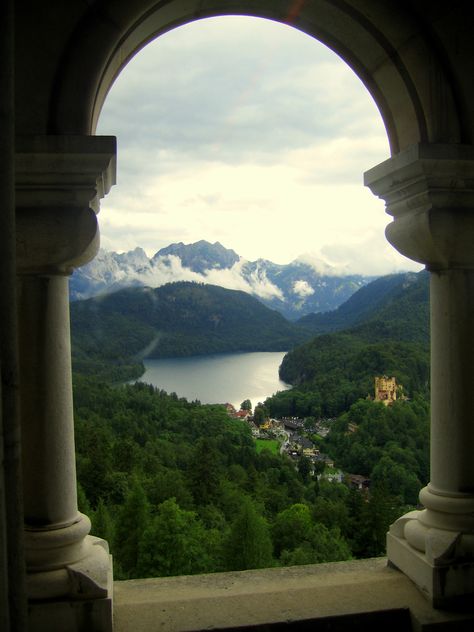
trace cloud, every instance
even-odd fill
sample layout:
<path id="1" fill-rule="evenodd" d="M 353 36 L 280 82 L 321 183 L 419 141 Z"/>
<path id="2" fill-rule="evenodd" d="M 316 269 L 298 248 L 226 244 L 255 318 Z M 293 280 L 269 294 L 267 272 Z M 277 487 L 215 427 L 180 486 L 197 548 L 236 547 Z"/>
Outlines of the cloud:
<path id="1" fill-rule="evenodd" d="M 246 261 L 242 259 L 234 264 L 230 269 L 209 269 L 199 273 L 183 266 L 180 257 L 173 255 L 166 255 L 155 259 L 152 266 L 143 271 L 115 269 L 116 282 L 126 278 L 138 281 L 149 287 L 158 287 L 170 282 L 187 281 L 217 285 L 229 289 L 242 291 L 265 298 L 277 298 L 285 300 L 281 290 L 268 279 L 264 270 L 257 268 L 250 274 L 246 273 L 244 278 L 244 268 Z"/>
<path id="2" fill-rule="evenodd" d="M 336 266 L 352 273 L 357 273 L 377 275 L 381 275 L 407 271 L 420 271 L 423 266 L 401 255 L 385 240 L 381 240 L 376 232 L 372 231 L 362 238 L 357 240 L 328 244 L 321 249 L 321 254 Z"/>
<path id="3" fill-rule="evenodd" d="M 150 146 L 206 161 L 216 159 L 233 164 L 245 159 L 274 162 L 276 151 L 303 148 L 310 142 L 321 141 L 335 136 L 348 137 L 374 131 L 374 119 L 380 119 L 375 106 L 353 71 L 332 52 L 312 38 L 292 28 L 273 22 L 242 17 L 204 20 L 178 28 L 159 37 L 139 53 L 123 71 L 109 93 L 99 122 L 99 133 L 115 133 L 120 129 L 120 144 L 132 151 L 144 152 Z"/>
<path id="4" fill-rule="evenodd" d="M 383 203 L 362 186 L 362 172 L 389 157 L 388 143 L 381 119 L 373 100 L 351 69 L 326 47 L 293 28 L 270 21 L 235 16 L 202 20 L 166 33 L 141 51 L 121 74 L 107 97 L 97 133 L 118 135 L 118 184 L 103 202 L 100 220 L 104 246 L 120 252 L 140 245 L 150 255 L 171 242 L 219 241 L 249 260 L 263 258 L 285 264 L 307 251 L 350 272 L 379 273 L 389 265 L 404 266 L 406 261 L 385 245 L 384 228 L 387 222 Z M 371 254 L 357 247 L 371 234 Z M 267 279 L 253 280 L 267 287 Z"/>
<path id="5" fill-rule="evenodd" d="M 292 289 L 294 293 L 302 298 L 313 295 L 315 291 L 312 287 L 307 281 L 303 280 L 298 280 L 294 282 Z"/>
<path id="6" fill-rule="evenodd" d="M 300 255 L 296 258 L 297 262 L 308 265 L 314 269 L 318 273 L 325 276 L 343 276 L 351 273 L 350 269 L 348 269 L 347 263 L 339 264 L 333 261 L 329 261 L 320 251 L 319 253 L 313 252 L 307 252 Z"/>
<path id="7" fill-rule="evenodd" d="M 193 242 L 202 239 L 221 242 L 249 260 L 265 258 L 278 263 L 287 263 L 305 252 L 319 252 L 324 245 L 336 243 L 350 243 L 361 239 L 370 231 L 375 233 L 381 242 L 385 240 L 384 228 L 388 220 L 381 202 L 360 185 L 346 184 L 335 187 L 328 183 L 314 181 L 301 185 L 301 171 L 291 164 L 274 166 L 253 164 L 229 165 L 218 163 L 205 163 L 188 170 L 185 166 L 176 174 L 164 174 L 142 182 L 140 195 L 113 193 L 100 214 L 102 233 L 110 238 L 102 243 L 113 250 L 125 250 L 140 244 L 151 256 L 161 247 L 175 241 Z M 119 244 L 122 236 L 125 245 Z"/>

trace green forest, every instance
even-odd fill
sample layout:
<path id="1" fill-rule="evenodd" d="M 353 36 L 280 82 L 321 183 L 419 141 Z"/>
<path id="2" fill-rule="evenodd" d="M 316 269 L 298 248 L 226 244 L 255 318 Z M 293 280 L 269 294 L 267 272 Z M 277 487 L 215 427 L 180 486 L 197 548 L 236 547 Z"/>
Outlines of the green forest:
<path id="1" fill-rule="evenodd" d="M 77 374 L 75 380 L 75 413 L 80 509 L 92 517 L 93 533 L 110 541 L 117 578 L 162 576 L 334 561 L 384 554 L 387 526 L 416 500 L 416 492 L 427 479 L 427 408 L 422 400 L 397 404 L 391 408 L 369 401 L 358 402 L 334 424 L 334 429 L 321 444 L 348 471 L 372 476 L 374 485 L 368 497 L 344 484 L 316 480 L 302 457 L 298 463 L 269 450 L 257 448 L 246 422 L 230 419 L 223 407 L 191 403 L 143 384 L 114 387 Z M 360 433 L 346 434 L 348 421 L 359 424 Z"/>
<path id="2" fill-rule="evenodd" d="M 382 278 L 361 289 L 335 312 L 317 315 L 318 327 L 324 321 L 326 330 L 332 321 L 335 331 L 318 335 L 289 352 L 284 358 L 280 370 L 280 378 L 294 387 L 289 391 L 281 392 L 266 402 L 270 412 L 274 416 L 313 416 L 333 417 L 345 412 L 358 400 L 372 394 L 374 376 L 384 374 L 396 377 L 397 383 L 403 387 L 406 396 L 418 395 L 428 399 L 430 358 L 429 347 L 429 288 L 428 277 L 424 272 L 416 275 L 396 275 L 396 285 L 392 276 Z M 360 323 L 341 330 L 343 322 L 352 323 L 355 315 L 361 312 L 359 293 L 365 296 L 373 308 L 364 311 L 365 319 Z M 385 280 L 385 300 L 379 300 L 381 280 Z"/>
<path id="3" fill-rule="evenodd" d="M 254 440 L 248 423 L 230 418 L 224 406 L 188 401 L 145 384 L 117 384 L 140 366 L 139 355 L 121 354 L 126 345 L 136 351 L 149 339 L 151 325 L 143 317 L 137 330 L 130 327 L 130 306 L 126 299 L 127 319 L 119 313 L 94 328 L 94 339 L 86 345 L 84 331 L 91 307 L 74 309 L 75 335 L 74 394 L 79 508 L 92 518 L 92 533 L 110 542 L 117 578 L 153 577 L 325 562 L 383 555 L 387 528 L 399 516 L 416 506 L 418 491 L 429 479 L 429 358 L 426 277 L 417 275 L 408 282 L 389 281 L 384 301 L 378 299 L 367 319 L 346 329 L 320 334 L 285 355 L 280 375 L 295 387 L 270 397 L 258 409 L 275 417 L 296 416 L 306 419 L 305 433 L 343 472 L 370 478 L 369 492 L 351 488 L 347 480 L 341 483 L 325 480 L 325 463 L 311 463 L 306 455 L 293 459 L 280 453 L 277 443 Z M 389 407 L 372 400 L 374 375 L 395 375 L 400 386 L 398 402 Z M 314 431 L 314 422 L 324 418 L 330 431 L 324 438 Z M 116 339 L 116 348 L 101 356 L 99 343 Z M 213 301 L 214 291 L 206 298 L 199 289 L 192 300 Z M 183 286 L 182 309 L 190 288 Z M 116 306 L 124 297 L 123 293 L 112 300 Z"/>

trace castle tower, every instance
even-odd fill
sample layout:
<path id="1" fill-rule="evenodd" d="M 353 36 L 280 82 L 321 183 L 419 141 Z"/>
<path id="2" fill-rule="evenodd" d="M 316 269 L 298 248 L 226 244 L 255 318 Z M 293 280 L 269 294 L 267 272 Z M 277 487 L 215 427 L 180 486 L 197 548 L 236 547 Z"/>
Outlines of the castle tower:
<path id="1" fill-rule="evenodd" d="M 375 377 L 375 401 L 380 401 L 387 406 L 393 403 L 397 398 L 397 389 L 396 378 L 394 377 L 380 376 L 382 377 Z"/>

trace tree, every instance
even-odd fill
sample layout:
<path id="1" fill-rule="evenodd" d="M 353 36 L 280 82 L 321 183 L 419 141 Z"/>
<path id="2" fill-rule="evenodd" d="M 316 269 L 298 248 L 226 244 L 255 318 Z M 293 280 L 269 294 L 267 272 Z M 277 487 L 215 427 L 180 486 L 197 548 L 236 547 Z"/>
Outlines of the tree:
<path id="1" fill-rule="evenodd" d="M 251 411 L 252 409 L 252 405 L 250 400 L 249 399 L 245 399 L 241 404 L 240 406 L 241 410 Z"/>
<path id="2" fill-rule="evenodd" d="M 150 518 L 150 507 L 145 493 L 139 481 L 134 479 L 130 491 L 127 493 L 124 504 L 119 510 L 116 525 L 113 553 L 119 568 L 119 574 L 124 578 L 131 578 L 137 576 L 137 567 L 140 543 L 144 532 L 148 526 Z"/>
<path id="3" fill-rule="evenodd" d="M 243 496 L 239 512 L 232 524 L 225 548 L 226 549 L 227 567 L 231 570 L 240 570 L 269 567 L 273 565 L 272 544 L 269 529 L 266 521 L 258 512 L 253 502 L 248 497 Z"/>
<path id="4" fill-rule="evenodd" d="M 386 534 L 390 525 L 396 518 L 404 513 L 404 507 L 401 507 L 397 499 L 390 495 L 385 485 L 381 483 L 370 490 L 369 502 L 363 504 L 361 515 L 360 529 L 357 535 L 355 543 L 356 547 L 356 553 L 361 557 L 372 557 L 384 555 L 386 550 Z"/>
<path id="5" fill-rule="evenodd" d="M 298 459 L 298 471 L 304 483 L 308 483 L 311 477 L 312 465 L 310 460 L 307 456 L 303 455 Z"/>
<path id="6" fill-rule="evenodd" d="M 191 461 L 190 466 L 190 475 L 191 487 L 196 504 L 205 505 L 216 501 L 218 493 L 220 476 L 222 467 L 219 452 L 216 447 L 215 441 L 207 437 L 203 437 L 197 441 Z"/>
<path id="7" fill-rule="evenodd" d="M 142 537 L 139 548 L 138 573 L 140 577 L 169 576 L 204 572 L 215 569 L 217 561 L 211 557 L 211 551 L 219 551 L 217 532 L 213 530 L 207 532 L 195 512 L 187 511 L 180 508 L 174 497 L 160 504 L 156 515 Z"/>
<path id="8" fill-rule="evenodd" d="M 340 500 L 333 500 L 319 496 L 314 501 L 312 509 L 312 517 L 315 522 L 323 524 L 328 528 L 337 527 L 345 534 L 345 529 L 347 525 L 348 517 L 348 513 L 347 502 Z"/>
<path id="9" fill-rule="evenodd" d="M 257 426 L 261 426 L 265 421 L 268 415 L 266 410 L 264 406 L 262 404 L 258 404 L 255 408 L 254 413 L 254 421 Z"/>
<path id="10" fill-rule="evenodd" d="M 78 481 L 77 486 L 77 496 L 78 510 L 82 513 L 89 516 L 91 513 L 91 508 L 85 492 L 81 484 Z"/>
<path id="11" fill-rule="evenodd" d="M 315 477 L 323 473 L 324 471 L 326 466 L 324 461 L 320 460 L 313 462 L 313 467 L 314 475 Z"/>
<path id="12" fill-rule="evenodd" d="M 280 561 L 285 565 L 316 563 L 345 560 L 351 558 L 351 552 L 347 543 L 337 528 L 328 528 L 324 525 L 313 521 L 308 505 L 298 503 L 280 513 L 276 519 L 273 530 L 275 550 L 280 552 Z"/>
<path id="13" fill-rule="evenodd" d="M 420 482 L 414 474 L 403 465 L 393 461 L 388 455 L 384 455 L 373 469 L 371 476 L 372 484 L 376 487 L 381 485 L 385 486 L 389 494 L 393 496 L 400 496 L 405 503 L 416 505 L 419 491 L 422 486 Z"/>
<path id="14" fill-rule="evenodd" d="M 304 425 L 305 429 L 309 431 L 314 429 L 313 428 L 315 427 L 316 420 L 314 416 L 309 416 L 305 418 Z"/>
<path id="15" fill-rule="evenodd" d="M 279 555 L 284 550 L 294 550 L 304 543 L 310 541 L 313 524 L 309 507 L 301 503 L 297 503 L 282 511 L 277 515 L 273 526 L 272 533 L 275 551 Z"/>
<path id="16" fill-rule="evenodd" d="M 311 543 L 314 553 L 313 563 L 320 563 L 347 560 L 351 559 L 351 551 L 348 544 L 341 534 L 338 528 L 331 528 L 329 529 L 320 523 L 316 523 L 311 534 Z"/>
<path id="17" fill-rule="evenodd" d="M 78 430 L 78 446 L 81 456 L 78 460 L 78 478 L 93 508 L 101 498 L 106 498 L 110 490 L 110 476 L 113 471 L 112 464 L 112 452 L 113 436 L 110 430 L 97 415 L 92 414 L 87 422 L 77 422 Z"/>
<path id="18" fill-rule="evenodd" d="M 102 499 L 99 499 L 96 511 L 93 514 L 91 518 L 92 524 L 91 534 L 107 541 L 111 546 L 114 539 L 114 523 L 110 512 Z"/>

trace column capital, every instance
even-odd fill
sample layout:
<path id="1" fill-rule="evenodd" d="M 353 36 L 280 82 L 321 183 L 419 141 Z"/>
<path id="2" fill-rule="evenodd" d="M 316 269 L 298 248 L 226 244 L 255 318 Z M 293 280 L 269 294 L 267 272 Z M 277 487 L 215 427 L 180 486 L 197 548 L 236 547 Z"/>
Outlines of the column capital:
<path id="1" fill-rule="evenodd" d="M 423 263 L 430 269 L 465 268 L 474 268 L 474 253 L 472 247 L 474 236 L 474 145 L 418 144 L 410 147 L 366 172 L 364 176 L 364 183 L 376 195 L 385 201 L 387 213 L 394 218 L 386 229 L 387 240 L 401 253 L 414 260 Z"/>
<path id="2" fill-rule="evenodd" d="M 99 202 L 115 182 L 115 168 L 116 142 L 114 137 L 78 136 L 31 136 L 17 138 L 16 151 L 17 266 L 20 273 L 70 273 L 73 268 L 87 263 L 95 256 L 99 247 L 99 235 L 96 214 L 99 210 Z"/>
<path id="3" fill-rule="evenodd" d="M 116 138 L 109 136 L 19 136 L 16 140 L 15 176 L 16 180 L 16 208 L 69 208 L 73 207 L 90 208 L 99 213 L 99 200 L 107 194 L 116 181 Z"/>

